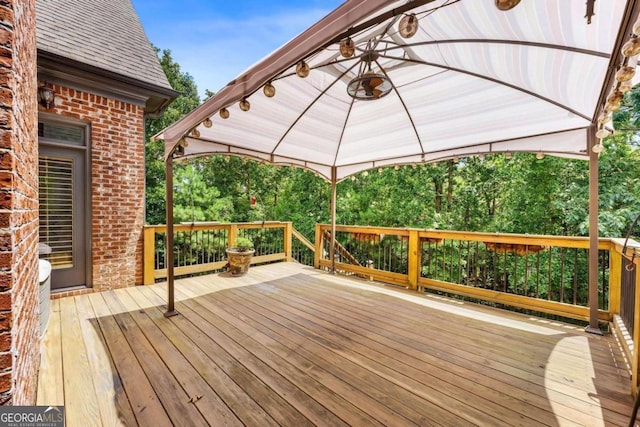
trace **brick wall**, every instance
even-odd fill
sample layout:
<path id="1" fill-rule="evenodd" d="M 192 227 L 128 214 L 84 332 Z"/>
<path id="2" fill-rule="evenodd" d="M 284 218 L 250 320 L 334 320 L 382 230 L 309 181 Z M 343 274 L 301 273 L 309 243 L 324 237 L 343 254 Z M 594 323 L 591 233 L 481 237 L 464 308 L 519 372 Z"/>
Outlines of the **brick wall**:
<path id="1" fill-rule="evenodd" d="M 43 111 L 84 121 L 90 124 L 91 164 L 91 224 L 93 287 L 96 291 L 134 285 L 142 283 L 144 203 L 144 107 L 57 85 L 49 85 L 56 93 L 55 106 L 49 110 L 39 107 Z"/>
<path id="2" fill-rule="evenodd" d="M 34 404 L 39 362 L 38 268 L 37 253 L 38 229 L 37 124 L 36 99 L 37 85 L 35 27 L 35 0 L 0 0 L 0 402 L 21 405 Z"/>

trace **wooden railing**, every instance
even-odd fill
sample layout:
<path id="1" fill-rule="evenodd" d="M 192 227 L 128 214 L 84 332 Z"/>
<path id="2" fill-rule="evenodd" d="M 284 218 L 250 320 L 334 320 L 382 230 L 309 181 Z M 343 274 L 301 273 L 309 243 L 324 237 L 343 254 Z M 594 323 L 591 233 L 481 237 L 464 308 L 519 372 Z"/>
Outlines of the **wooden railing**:
<path id="1" fill-rule="evenodd" d="M 355 275 L 420 291 L 425 289 L 452 294 L 525 310 L 585 321 L 589 319 L 588 296 L 588 238 L 460 232 L 398 228 L 346 226 L 336 226 L 336 246 L 348 252 L 350 257 L 345 257 L 336 249 L 336 270 L 342 273 Z M 626 352 L 632 377 L 632 392 L 637 394 L 640 378 L 640 292 L 636 292 L 636 283 L 640 283 L 640 244 L 633 241 L 624 257 L 622 253 L 624 240 L 601 238 L 599 242 L 598 302 L 600 319 L 611 323 Z M 315 268 L 331 268 L 330 256 L 330 225 L 317 224 L 316 232 Z M 636 268 L 630 268 L 631 256 L 635 251 L 636 257 L 632 260 Z"/>
<path id="2" fill-rule="evenodd" d="M 290 222 L 254 222 L 252 223 L 202 223 L 174 225 L 174 258 L 175 276 L 191 275 L 219 271 L 224 268 L 227 262 L 225 248 L 235 246 L 238 236 L 252 240 L 255 250 L 252 265 L 278 261 L 292 261 L 292 239 L 293 229 Z M 144 284 L 152 284 L 158 279 L 167 278 L 167 270 L 165 260 L 166 225 L 144 226 Z"/>
<path id="3" fill-rule="evenodd" d="M 640 384 L 640 326 L 640 293 L 637 285 L 640 281 L 640 244 L 635 241 L 629 241 L 625 249 L 623 239 L 612 239 L 613 244 L 611 268 L 611 278 L 620 282 L 620 290 L 618 311 L 613 311 L 613 330 L 622 346 L 628 360 L 632 378 L 632 394 L 637 395 Z"/>
<path id="4" fill-rule="evenodd" d="M 294 228 L 292 228 L 292 253 L 291 258 L 295 261 L 305 265 L 312 266 L 314 265 L 314 256 L 315 248 L 314 244 Z"/>
<path id="5" fill-rule="evenodd" d="M 401 286 L 420 291 L 427 289 L 532 311 L 581 320 L 589 319 L 588 299 L 588 239 L 577 237 L 542 236 L 460 232 L 400 228 L 336 226 L 336 271 Z M 176 277 L 221 271 L 227 263 L 225 249 L 234 245 L 238 237 L 251 238 L 256 250 L 252 264 L 286 261 L 296 261 L 319 268 L 330 269 L 330 225 L 316 225 L 315 245 L 294 229 L 289 222 L 257 222 L 253 223 L 202 223 L 174 225 L 174 264 Z M 637 393 L 640 376 L 640 292 L 636 292 L 636 284 L 640 282 L 640 244 L 632 242 L 623 254 L 624 239 L 603 239 L 599 240 L 599 319 L 610 322 L 626 353 L 632 378 L 632 392 Z M 166 277 L 165 252 L 166 225 L 144 227 L 144 284 L 151 284 Z"/>
<path id="6" fill-rule="evenodd" d="M 418 290 L 425 288 L 539 312 L 582 320 L 588 320 L 588 239 L 579 237 L 517 235 L 374 227 L 336 226 L 336 242 L 356 259 L 356 264 L 336 251 L 336 267 L 339 271 L 368 277 Z M 620 266 L 614 267 L 615 262 L 621 262 L 618 254 L 611 255 L 616 245 L 612 239 L 599 239 L 599 297 L 600 319 L 610 321 L 613 313 L 620 313 Z M 330 225 L 317 225 L 316 268 L 330 268 L 330 262 L 328 258 Z"/>

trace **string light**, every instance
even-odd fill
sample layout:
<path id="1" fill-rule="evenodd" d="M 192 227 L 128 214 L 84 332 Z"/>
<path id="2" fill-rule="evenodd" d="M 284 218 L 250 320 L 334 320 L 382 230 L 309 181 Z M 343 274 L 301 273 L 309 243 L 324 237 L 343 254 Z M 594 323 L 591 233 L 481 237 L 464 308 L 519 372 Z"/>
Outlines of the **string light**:
<path id="1" fill-rule="evenodd" d="M 411 38 L 416 34 L 419 27 L 419 23 L 418 19 L 414 13 L 407 15 L 403 16 L 399 23 L 399 31 L 400 35 L 404 38 Z"/>
<path id="2" fill-rule="evenodd" d="M 607 137 L 611 135 L 611 133 L 608 129 L 604 128 L 600 128 L 596 133 L 596 135 L 595 136 L 600 139 L 606 138 Z"/>
<path id="3" fill-rule="evenodd" d="M 309 75 L 310 71 L 310 68 L 308 64 L 303 60 L 302 60 L 297 63 L 296 68 L 296 73 L 298 77 L 305 78 Z"/>
<path id="4" fill-rule="evenodd" d="M 340 52 L 343 57 L 348 58 L 352 57 L 355 53 L 355 44 L 353 40 L 349 37 L 347 37 L 340 42 Z"/>
<path id="5" fill-rule="evenodd" d="M 266 84 L 263 89 L 263 92 L 265 96 L 270 98 L 274 96 L 276 92 L 276 90 L 272 83 L 270 82 Z"/>
<path id="6" fill-rule="evenodd" d="M 623 46 L 621 52 L 622 50 L 622 54 L 626 57 L 631 57 L 640 54 L 640 38 L 632 37 L 634 38 L 629 39 Z"/>
<path id="7" fill-rule="evenodd" d="M 507 11 L 513 8 L 519 4 L 521 0 L 495 0 L 495 5 L 499 10 L 503 11 Z"/>

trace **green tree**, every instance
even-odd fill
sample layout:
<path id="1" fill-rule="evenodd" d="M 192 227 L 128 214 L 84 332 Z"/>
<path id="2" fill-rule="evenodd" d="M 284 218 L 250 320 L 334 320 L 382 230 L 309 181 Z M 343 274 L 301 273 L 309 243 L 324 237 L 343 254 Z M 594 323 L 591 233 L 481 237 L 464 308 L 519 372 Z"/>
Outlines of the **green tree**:
<path id="1" fill-rule="evenodd" d="M 234 211 L 233 202 L 230 197 L 220 197 L 220 191 L 215 187 L 210 185 L 203 179 L 202 168 L 202 164 L 197 158 L 176 169 L 176 173 L 174 177 L 174 221 L 179 222 L 220 221 L 230 221 L 233 216 Z"/>
<path id="2" fill-rule="evenodd" d="M 148 119 L 145 124 L 145 132 L 146 136 L 145 149 L 146 177 L 145 181 L 146 189 L 146 222 L 152 224 L 160 224 L 165 222 L 165 182 L 164 145 L 163 141 L 151 141 L 152 137 L 162 130 L 175 122 L 199 105 L 200 101 L 194 80 L 189 74 L 181 71 L 179 64 L 174 61 L 169 50 L 162 50 L 154 48 L 159 57 L 161 65 L 173 89 L 181 93 L 167 108 L 159 118 Z"/>

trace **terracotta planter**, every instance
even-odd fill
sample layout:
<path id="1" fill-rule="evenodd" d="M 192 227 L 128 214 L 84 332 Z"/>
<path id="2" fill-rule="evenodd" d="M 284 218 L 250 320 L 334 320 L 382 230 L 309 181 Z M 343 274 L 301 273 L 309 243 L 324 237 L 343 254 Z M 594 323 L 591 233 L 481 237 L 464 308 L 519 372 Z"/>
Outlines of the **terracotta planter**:
<path id="1" fill-rule="evenodd" d="M 228 263 L 228 271 L 234 276 L 241 276 L 247 273 L 252 257 L 255 252 L 256 251 L 252 249 L 247 251 L 241 251 L 237 248 L 227 248 L 226 251 Z"/>

